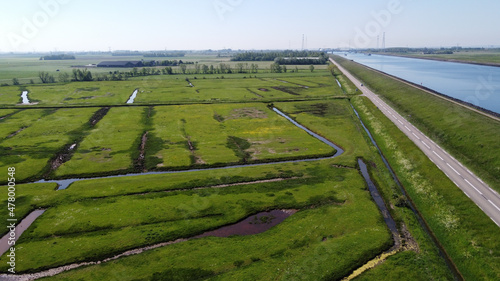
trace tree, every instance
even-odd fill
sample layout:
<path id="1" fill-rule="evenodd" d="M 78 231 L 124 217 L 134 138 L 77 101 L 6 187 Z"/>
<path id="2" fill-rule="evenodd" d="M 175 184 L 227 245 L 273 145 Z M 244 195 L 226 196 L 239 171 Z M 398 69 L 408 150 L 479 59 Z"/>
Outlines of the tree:
<path id="1" fill-rule="evenodd" d="M 311 72 L 313 72 L 315 68 L 314 65 L 310 65 L 309 69 L 310 69 Z"/>
<path id="2" fill-rule="evenodd" d="M 328 69 L 331 73 L 333 77 L 334 75 L 335 77 L 335 66 L 333 64 L 329 64 Z"/>
<path id="3" fill-rule="evenodd" d="M 63 72 L 59 74 L 59 81 L 62 82 L 69 82 L 70 80 L 70 75 L 68 73 L 64 72 Z"/>
<path id="4" fill-rule="evenodd" d="M 282 72 L 282 68 L 279 63 L 275 62 L 276 63 L 271 64 L 270 69 L 271 73 L 280 73 Z"/>
<path id="5" fill-rule="evenodd" d="M 20 83 L 18 79 L 19 78 L 14 78 L 12 79 L 13 85 L 20 85 Z"/>
<path id="6" fill-rule="evenodd" d="M 74 69 L 72 73 L 73 75 L 73 81 L 93 81 L 93 78 L 91 72 L 86 69 L 83 70 L 83 71 L 79 69 Z"/>
<path id="7" fill-rule="evenodd" d="M 197 61 L 195 64 L 195 74 L 200 74 L 200 71 L 201 67 L 198 63 Z"/>
<path id="8" fill-rule="evenodd" d="M 202 73 L 205 74 L 209 74 L 209 70 L 210 71 L 208 66 L 204 64 L 202 66 Z"/>
<path id="9" fill-rule="evenodd" d="M 244 64 L 242 63 L 237 63 L 236 66 L 237 72 L 240 73 L 244 73 L 243 68 L 244 68 Z"/>
<path id="10" fill-rule="evenodd" d="M 251 72 L 253 73 L 257 73 L 258 71 L 258 64 L 256 64 L 252 63 L 250 67 L 251 68 Z"/>
<path id="11" fill-rule="evenodd" d="M 55 83 L 55 78 L 47 72 L 43 71 L 41 72 L 39 72 L 39 78 L 41 79 L 42 83 Z"/>
<path id="12" fill-rule="evenodd" d="M 185 74 L 186 74 L 187 65 L 183 64 L 181 64 L 180 67 L 182 73 Z"/>

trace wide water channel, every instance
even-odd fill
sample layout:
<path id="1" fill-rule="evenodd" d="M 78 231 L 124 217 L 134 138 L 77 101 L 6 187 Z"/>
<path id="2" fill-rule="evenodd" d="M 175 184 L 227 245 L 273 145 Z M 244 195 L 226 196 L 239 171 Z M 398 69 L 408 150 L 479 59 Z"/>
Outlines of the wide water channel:
<path id="1" fill-rule="evenodd" d="M 500 67 L 486 66 L 461 63 L 448 62 L 380 55 L 370 55 L 359 53 L 335 53 L 338 55 L 375 69 L 411 82 L 426 87 L 443 94 L 472 104 L 477 106 L 500 114 Z"/>

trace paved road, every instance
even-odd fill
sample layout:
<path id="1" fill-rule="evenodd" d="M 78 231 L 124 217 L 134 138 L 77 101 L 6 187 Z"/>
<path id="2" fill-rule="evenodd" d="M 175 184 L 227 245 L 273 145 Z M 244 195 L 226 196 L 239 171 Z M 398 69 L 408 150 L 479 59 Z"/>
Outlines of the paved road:
<path id="1" fill-rule="evenodd" d="M 474 202 L 481 208 L 486 215 L 488 215 L 500 228 L 500 195 L 486 184 L 458 161 L 435 143 L 389 106 L 370 90 L 363 86 L 359 80 L 354 77 L 340 65 L 331 59 L 330 59 L 362 92 L 366 96 L 404 133 L 423 151 L 436 166 L 440 169 Z"/>

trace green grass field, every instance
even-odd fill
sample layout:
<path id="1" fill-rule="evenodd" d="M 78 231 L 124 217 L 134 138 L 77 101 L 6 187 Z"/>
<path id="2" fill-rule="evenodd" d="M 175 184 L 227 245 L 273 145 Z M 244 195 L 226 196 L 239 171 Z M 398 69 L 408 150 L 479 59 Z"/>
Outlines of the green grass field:
<path id="1" fill-rule="evenodd" d="M 133 160 L 137 155 L 141 137 L 144 130 L 143 121 L 143 108 L 136 108 L 122 107 L 120 108 L 112 108 L 108 113 L 96 126 L 84 140 L 80 143 L 71 160 L 63 164 L 55 173 L 56 176 L 85 175 L 99 174 L 113 172 L 124 172 L 133 170 Z"/>
<path id="2" fill-rule="evenodd" d="M 239 221 L 262 211 L 281 209 L 297 209 L 296 213 L 277 226 L 257 235 L 194 239 L 111 261 L 62 273 L 45 280 L 198 280 L 339 280 L 392 246 L 392 237 L 357 168 L 357 159 L 361 158 L 368 164 L 370 172 L 407 242 L 401 250 L 382 264 L 360 276 L 360 280 L 380 279 L 451 280 L 451 273 L 410 210 L 402 202 L 402 196 L 351 108 L 351 101 L 375 127 L 373 106 L 356 96 L 356 88 L 336 68 L 334 78 L 326 66 L 318 66 L 313 73 L 301 65 L 299 73 L 268 73 L 265 69 L 269 62 L 262 62 L 256 75 L 243 74 L 183 75 L 164 75 L 137 77 L 118 82 L 74 82 L 63 84 L 27 85 L 35 105 L 19 107 L 20 87 L 0 87 L 0 128 L 0 144 L 3 169 L 16 166 L 16 216 L 20 219 L 36 209 L 47 209 L 23 235 L 17 244 L 17 272 L 33 272 L 82 261 L 99 261 L 132 249 L 194 236 Z M 485 222 L 487 233 L 474 238 L 476 225 L 464 225 L 465 219 L 454 220 L 455 216 L 473 216 L 457 209 L 468 205 L 460 196 L 459 206 L 451 201 L 455 193 L 443 194 L 447 183 L 438 192 L 437 200 L 424 206 L 433 223 L 444 229 L 441 234 L 446 246 L 459 251 L 462 245 L 468 259 L 458 258 L 464 264 L 467 276 L 495 276 L 494 261 L 487 261 L 488 253 L 496 259 L 496 243 L 487 237 L 493 229 Z M 231 167 L 192 171 L 188 169 L 317 157 L 333 154 L 333 149 L 309 135 L 268 108 L 271 103 L 303 125 L 346 150 L 340 157 L 313 161 Z M 79 180 L 64 190 L 56 190 L 56 183 L 21 184 L 24 179 L 40 179 L 44 173 L 56 178 L 102 176 L 145 171 L 178 170 L 161 174 Z M 26 57 L 10 74 L 0 71 L 0 79 L 22 73 L 25 80 L 43 63 Z M 429 185 L 447 180 L 423 163 L 418 161 L 412 171 L 426 178 Z M 48 160 L 70 144 L 76 144 L 67 161 L 50 173 Z M 388 128 L 409 161 L 422 159 L 414 150 L 406 151 L 406 143 Z M 200 56 L 185 59 L 207 64 L 224 62 L 233 65 L 228 59 Z M 134 89 L 140 89 L 134 104 L 126 106 L 126 101 Z M 6 255 L 0 257 L 0 271 L 7 272 Z M 76 62 L 46 62 L 65 71 L 62 66 Z M 0 204 L 7 205 L 6 192 L 1 192 Z M 7 208 L 0 208 L 0 218 L 8 215 Z M 408 170 L 398 170 L 402 177 L 407 177 Z M 466 233 L 463 240 L 457 233 L 462 230 Z M 479 263 L 487 264 L 484 269 L 477 269 Z M 384 133 L 377 132 L 383 144 Z M 414 182 L 406 181 L 404 185 L 415 186 Z M 94 125 L 89 121 L 103 118 Z"/>
<path id="3" fill-rule="evenodd" d="M 41 174 L 48 165 L 48 161 L 56 155 L 64 146 L 81 137 L 81 131 L 88 121 L 96 109 L 82 109 L 78 110 L 64 109 L 34 109 L 36 110 L 21 111 L 5 119 L 0 120 L 1 130 L 0 150 L 2 154 L 0 161 L 0 168 L 5 170 L 9 167 L 15 166 L 18 172 L 16 176 L 17 181 L 21 181 L 29 178 L 41 178 Z"/>
<path id="4" fill-rule="evenodd" d="M 36 195 L 38 188 L 26 193 L 32 201 L 26 204 L 42 206 L 50 202 L 50 208 L 23 237 L 22 249 L 18 257 L 21 271 L 54 266 L 78 261 L 99 259 L 132 248 L 194 235 L 241 219 L 261 210 L 288 208 L 304 209 L 288 222 L 261 235 L 244 237 L 221 238 L 203 238 L 146 253 L 141 257 L 152 261 L 156 252 L 163 252 L 163 259 L 174 262 L 174 267 L 181 267 L 186 260 L 193 260 L 189 267 L 206 269 L 209 263 L 202 264 L 207 254 L 215 261 L 221 258 L 213 253 L 240 245 L 241 249 L 219 261 L 222 265 L 212 268 L 224 278 L 248 273 L 248 267 L 234 268 L 235 261 L 243 259 L 246 264 L 253 264 L 252 274 L 261 274 L 259 268 L 271 266 L 277 258 L 280 265 L 286 256 L 295 257 L 291 265 L 287 262 L 281 265 L 286 267 L 295 264 L 293 274 L 303 274 L 311 270 L 305 263 L 314 257 L 325 260 L 335 256 L 344 262 L 336 265 L 337 270 L 327 269 L 326 265 L 321 265 L 317 270 L 317 276 L 340 276 L 390 244 L 390 236 L 381 220 L 380 215 L 364 187 L 364 182 L 356 170 L 330 168 L 324 165 L 304 163 L 280 165 L 280 169 L 289 169 L 300 178 L 275 183 L 257 184 L 216 189 L 209 188 L 195 191 L 180 191 L 173 193 L 156 193 L 107 197 L 95 197 L 85 200 L 69 194 L 80 191 L 76 187 L 61 192 L 51 190 L 52 195 L 43 199 Z M 149 176 L 144 176 L 136 184 L 126 183 L 131 190 L 140 189 Z M 184 175 L 179 183 L 184 185 L 197 177 L 197 172 Z M 224 170 L 226 177 L 245 172 L 245 168 Z M 270 247 L 277 236 L 288 237 L 283 242 Z M 178 247 L 188 255 L 167 254 Z M 161 180 L 168 183 L 171 176 L 179 178 L 177 175 L 164 175 Z M 78 201 L 58 200 L 58 196 L 71 197 Z M 296 229 L 300 224 L 301 234 L 290 232 L 289 227 Z M 255 245 L 252 251 L 245 251 L 246 245 Z M 143 271 L 132 274 L 130 278 L 138 278 Z M 198 251 L 191 251 L 192 243 L 196 243 Z M 98 180 L 93 180 L 93 186 L 102 186 Z M 138 257 L 131 257 L 116 262 L 121 263 Z M 371 243 L 361 243 L 359 239 L 368 239 Z M 263 260 L 254 264 L 253 257 Z M 158 271 L 150 268 L 149 275 Z M 37 251 L 38 255 L 30 255 L 31 251 Z M 332 222 L 326 222 L 324 218 L 331 218 Z M 324 250 L 316 253 L 315 248 Z"/>

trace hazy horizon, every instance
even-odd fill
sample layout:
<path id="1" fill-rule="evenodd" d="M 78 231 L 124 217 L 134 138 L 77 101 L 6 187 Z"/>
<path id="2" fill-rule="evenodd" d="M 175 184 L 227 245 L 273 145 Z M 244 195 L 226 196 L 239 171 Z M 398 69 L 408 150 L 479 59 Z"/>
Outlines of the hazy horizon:
<path id="1" fill-rule="evenodd" d="M 371 48 L 384 47 L 401 47 L 496 47 L 500 46 L 499 20 L 495 13 L 500 9 L 500 2 L 491 0 L 475 1 L 442 1 L 438 2 L 409 0 L 360 0 L 355 2 L 318 0 L 312 3 L 300 1 L 222 0 L 165 1 L 160 3 L 150 0 L 140 2 L 120 1 L 34 0 L 20 2 L 9 2 L 0 4 L 4 13 L 0 19 L 0 52 L 106 51 L 113 50 L 212 50 L 231 49 L 236 50 L 348 48 Z"/>

